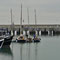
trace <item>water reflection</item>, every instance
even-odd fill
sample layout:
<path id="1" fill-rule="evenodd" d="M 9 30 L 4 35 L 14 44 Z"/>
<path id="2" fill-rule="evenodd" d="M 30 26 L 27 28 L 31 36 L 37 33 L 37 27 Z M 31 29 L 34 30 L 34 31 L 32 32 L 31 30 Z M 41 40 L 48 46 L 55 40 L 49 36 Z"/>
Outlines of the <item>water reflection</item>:
<path id="1" fill-rule="evenodd" d="M 38 56 L 37 58 L 38 54 L 38 43 L 32 43 L 28 45 L 28 53 L 27 51 L 28 55 L 28 60 L 37 60 Z"/>
<path id="2" fill-rule="evenodd" d="M 38 54 L 38 43 L 35 43 L 35 60 L 37 60 L 38 56 L 37 58 Z"/>
<path id="3" fill-rule="evenodd" d="M 5 54 L 12 55 L 12 52 L 9 46 L 5 47 L 2 47 L 0 50 L 0 54 Z"/>
<path id="4" fill-rule="evenodd" d="M 20 44 L 20 60 L 22 60 L 22 54 L 23 44 Z"/>
<path id="5" fill-rule="evenodd" d="M 20 44 L 20 60 L 37 60 L 38 56 L 37 58 L 38 54 L 38 44 L 40 43 L 29 43 L 27 44 Z"/>
<path id="6" fill-rule="evenodd" d="M 0 56 L 1 60 L 5 60 L 10 59 L 8 60 L 13 60 L 12 57 L 13 59 L 13 55 L 11 50 L 9 46 L 7 47 L 2 47 L 0 50 Z"/>
<path id="7" fill-rule="evenodd" d="M 13 59 L 11 60 L 15 59 L 13 60 L 37 60 L 38 58 L 38 46 L 39 48 L 38 44 L 40 43 L 22 43 L 24 44 L 18 43 L 13 43 L 11 47 L 14 49 L 12 49 L 13 55 Z"/>
<path id="8" fill-rule="evenodd" d="M 57 58 L 60 59 L 59 55 L 60 56 L 60 52 L 59 52 L 60 51 L 60 36 L 53 36 L 52 38 L 51 36 L 46 36 L 44 37 L 43 35 L 41 38 L 42 38 L 41 42 L 38 43 L 24 43 L 24 44 L 21 44 L 21 43 L 12 43 L 10 47 L 5 47 L 0 49 L 0 60 L 57 60 Z M 11 49 L 10 48 L 11 47 Z M 57 44 L 57 45 L 56 45 Z M 11 51 L 12 50 L 12 51 Z M 57 56 L 58 55 L 58 56 Z"/>
<path id="9" fill-rule="evenodd" d="M 30 45 L 31 43 L 28 44 L 28 50 L 27 48 L 28 52 L 27 50 L 28 56 L 28 60 L 30 60 Z"/>

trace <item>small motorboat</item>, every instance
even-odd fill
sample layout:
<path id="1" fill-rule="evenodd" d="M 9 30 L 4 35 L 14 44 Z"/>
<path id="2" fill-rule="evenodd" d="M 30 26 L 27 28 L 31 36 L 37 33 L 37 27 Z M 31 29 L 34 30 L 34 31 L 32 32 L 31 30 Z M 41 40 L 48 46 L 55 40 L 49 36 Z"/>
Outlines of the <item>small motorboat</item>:
<path id="1" fill-rule="evenodd" d="M 32 38 L 28 35 L 26 35 L 26 39 L 27 43 L 29 43 L 33 42 Z"/>
<path id="2" fill-rule="evenodd" d="M 38 38 L 38 36 L 34 34 L 33 38 L 34 36 L 33 41 L 36 42 L 40 42 L 41 38 Z"/>
<path id="3" fill-rule="evenodd" d="M 32 38 L 27 38 L 26 41 L 30 43 L 33 42 Z"/>
<path id="4" fill-rule="evenodd" d="M 16 42 L 21 43 L 25 43 L 26 42 L 26 38 L 25 40 L 23 35 L 20 35 L 16 40 Z"/>
<path id="5" fill-rule="evenodd" d="M 40 42 L 41 38 L 36 38 L 38 37 L 32 39 L 34 40 L 32 41 L 36 42 Z"/>

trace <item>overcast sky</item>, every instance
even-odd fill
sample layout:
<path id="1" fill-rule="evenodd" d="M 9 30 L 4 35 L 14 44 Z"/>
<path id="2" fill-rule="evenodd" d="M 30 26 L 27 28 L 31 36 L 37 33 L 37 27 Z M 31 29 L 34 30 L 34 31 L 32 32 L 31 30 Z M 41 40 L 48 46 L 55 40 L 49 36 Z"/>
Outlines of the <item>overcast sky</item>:
<path id="1" fill-rule="evenodd" d="M 28 19 L 27 12 L 27 8 L 29 8 L 29 24 L 35 24 L 35 20 L 34 13 L 35 15 L 34 10 L 35 8 L 36 10 L 36 14 L 37 18 L 36 16 L 37 20 L 37 24 L 60 24 L 60 0 L 0 0 L 0 24 L 10 24 L 11 22 L 10 14 L 10 10 L 12 7 L 13 15 L 12 13 L 13 17 L 14 24 L 20 24 L 21 12 L 21 2 L 22 4 L 23 9 L 22 7 L 23 13 L 23 18 L 22 19 L 24 20 L 23 24 L 28 24 Z"/>

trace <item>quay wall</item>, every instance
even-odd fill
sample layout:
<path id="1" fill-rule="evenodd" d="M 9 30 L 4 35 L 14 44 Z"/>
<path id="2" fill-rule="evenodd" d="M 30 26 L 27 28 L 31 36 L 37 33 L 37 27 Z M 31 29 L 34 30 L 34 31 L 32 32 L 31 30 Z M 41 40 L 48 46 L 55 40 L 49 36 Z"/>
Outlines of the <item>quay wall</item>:
<path id="1" fill-rule="evenodd" d="M 46 25 L 48 24 L 44 25 L 45 24 L 41 25 L 28 25 L 26 24 L 21 26 L 26 27 L 37 28 L 54 28 L 52 29 L 56 28 L 60 28 L 60 25 L 54 24 L 48 25 L 50 24 Z M 20 28 L 20 25 L 0 25 L 0 28 L 7 28 L 11 29 L 11 27 L 18 28 Z"/>
<path id="2" fill-rule="evenodd" d="M 26 35 L 30 33 L 34 33 L 39 34 L 37 35 L 41 34 L 39 35 L 45 35 L 52 34 L 50 35 L 56 34 L 60 34 L 60 25 L 56 24 L 50 25 L 44 24 L 46 25 L 22 25 L 23 31 L 23 33 L 27 34 Z M 2 29 L 7 28 L 9 32 L 10 31 L 13 30 L 14 35 L 18 34 L 17 33 L 21 34 L 20 33 L 20 25 L 0 25 L 0 28 L 4 28 Z M 24 31 L 25 31 L 26 32 L 24 32 Z M 35 31 L 36 32 L 34 32 L 34 31 Z M 16 34 L 15 34 L 15 33 L 16 33 Z"/>

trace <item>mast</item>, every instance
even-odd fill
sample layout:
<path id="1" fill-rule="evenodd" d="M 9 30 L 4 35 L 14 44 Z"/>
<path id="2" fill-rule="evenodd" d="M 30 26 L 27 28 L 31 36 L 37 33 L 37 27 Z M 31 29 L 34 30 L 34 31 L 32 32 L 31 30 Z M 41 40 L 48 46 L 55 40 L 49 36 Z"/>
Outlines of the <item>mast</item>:
<path id="1" fill-rule="evenodd" d="M 28 19 L 28 26 L 29 24 L 29 9 L 27 7 L 27 11 Z"/>
<path id="2" fill-rule="evenodd" d="M 11 10 L 11 26 L 12 24 L 12 8 Z"/>
<path id="3" fill-rule="evenodd" d="M 36 9 L 34 10 L 35 14 L 35 26 L 37 24 L 36 17 Z"/>
<path id="4" fill-rule="evenodd" d="M 28 21 L 28 29 L 27 33 L 29 36 L 29 9 L 27 7 L 27 11 Z"/>
<path id="5" fill-rule="evenodd" d="M 21 20 L 20 24 L 22 25 L 22 3 L 21 6 Z"/>
<path id="6" fill-rule="evenodd" d="M 36 13 L 36 9 L 34 10 L 35 14 L 35 26 L 36 36 L 37 34 L 37 24 Z"/>
<path id="7" fill-rule="evenodd" d="M 13 26 L 12 15 L 12 9 L 10 10 L 11 16 L 11 35 L 13 35 L 13 27 L 12 24 Z"/>
<path id="8" fill-rule="evenodd" d="M 21 6 L 21 15 L 20 26 L 20 34 L 23 34 L 22 22 L 22 3 Z"/>

